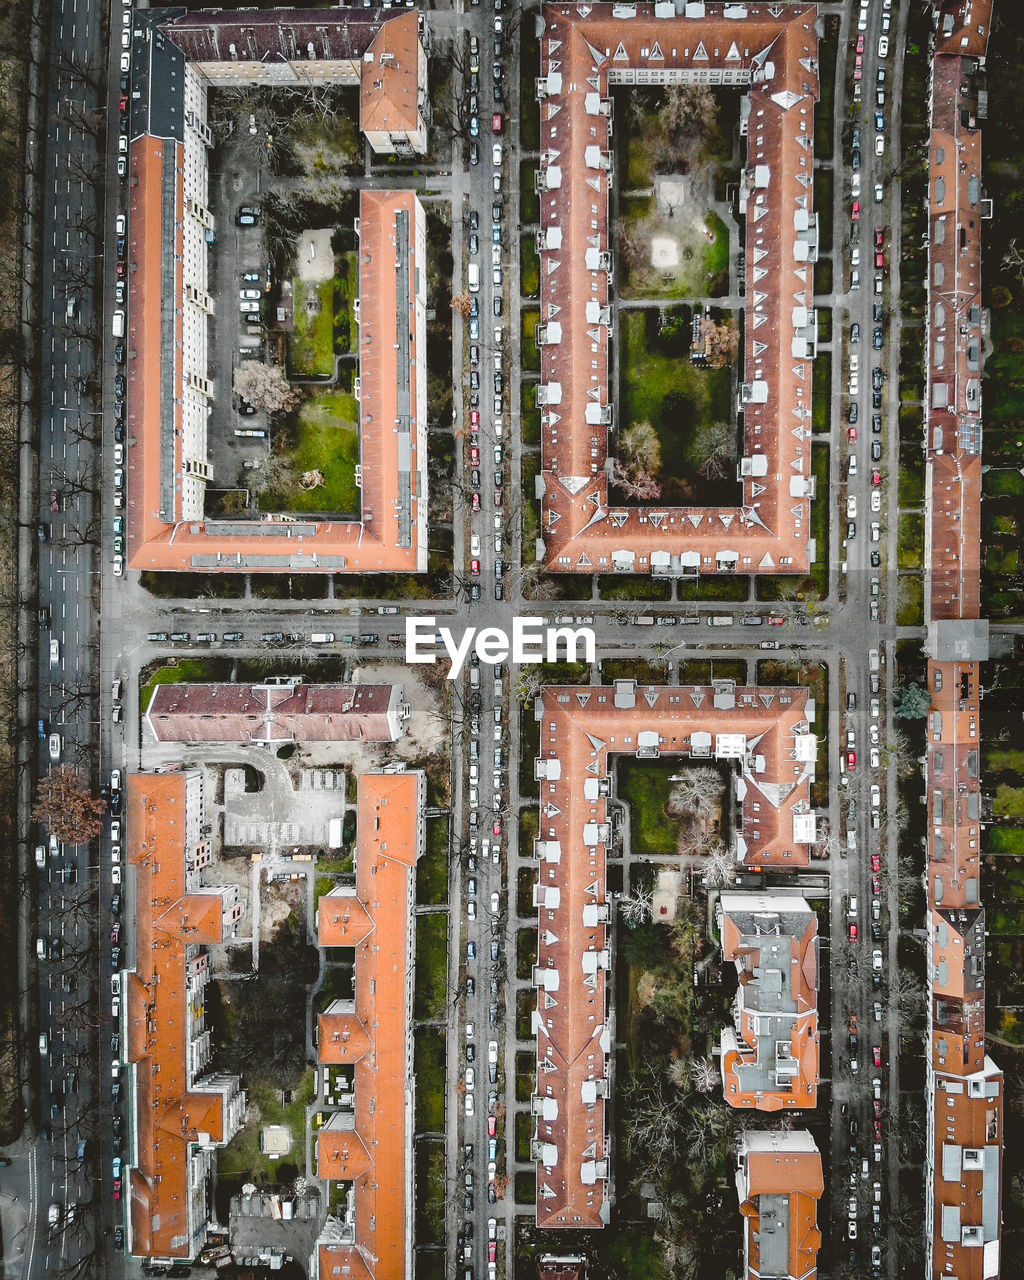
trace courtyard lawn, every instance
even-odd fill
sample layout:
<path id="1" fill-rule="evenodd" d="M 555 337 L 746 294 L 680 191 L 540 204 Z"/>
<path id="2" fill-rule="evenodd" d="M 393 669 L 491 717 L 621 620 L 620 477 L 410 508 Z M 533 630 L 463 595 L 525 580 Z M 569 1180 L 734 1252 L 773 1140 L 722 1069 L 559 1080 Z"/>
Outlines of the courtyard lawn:
<path id="1" fill-rule="evenodd" d="M 620 370 L 621 374 L 620 399 L 623 426 L 647 420 L 655 428 L 661 444 L 663 480 L 671 476 L 696 483 L 696 491 L 708 491 L 708 482 L 694 476 L 686 460 L 686 452 L 696 427 L 705 422 L 733 421 L 734 415 L 731 399 L 732 369 L 700 369 L 693 366 L 685 355 L 668 355 L 655 350 L 648 334 L 646 312 L 625 310 L 620 313 L 621 344 Z"/>
<path id="2" fill-rule="evenodd" d="M 297 483 L 286 491 L 269 490 L 260 496 L 260 509 L 294 512 L 320 512 L 336 515 L 357 516 L 360 507 L 355 479 L 355 467 L 359 460 L 358 409 L 354 396 L 333 391 L 319 393 L 304 404 L 300 411 L 290 458 L 296 480 L 306 471 L 318 468 L 324 475 L 324 484 L 314 489 L 304 490 Z"/>
<path id="3" fill-rule="evenodd" d="M 623 200 L 622 205 L 622 233 L 636 249 L 629 261 L 620 252 L 621 294 L 623 298 L 713 298 L 728 293 L 729 232 L 725 224 L 715 212 L 708 210 L 695 214 L 693 219 L 669 218 L 661 212 L 654 201 Z M 655 267 L 651 261 L 652 242 L 657 238 L 668 238 L 676 243 L 678 258 L 677 265 Z M 644 212 L 644 203 L 651 207 Z"/>
<path id="4" fill-rule="evenodd" d="M 687 766 L 678 759 L 665 759 L 658 761 L 642 761 L 622 756 L 618 761 L 618 796 L 630 805 L 632 850 L 633 854 L 663 854 L 676 852 L 680 824 L 665 815 L 665 805 L 673 785 L 669 778 Z"/>
<path id="5" fill-rule="evenodd" d="M 294 332 L 289 342 L 289 368 L 291 373 L 307 376 L 330 376 L 334 367 L 335 315 L 337 281 L 333 278 L 313 286 L 295 277 L 293 285 Z"/>
<path id="6" fill-rule="evenodd" d="M 276 1183 L 281 1165 L 297 1165 L 304 1169 L 305 1107 L 313 1101 L 315 1089 L 315 1069 L 308 1068 L 286 1104 L 282 1099 L 282 1092 L 260 1081 L 250 1080 L 246 1082 L 249 1101 L 249 1120 L 230 1143 L 218 1154 L 218 1173 L 223 1179 L 242 1175 L 260 1185 Z M 271 1125 L 283 1125 L 290 1130 L 292 1137 L 292 1152 L 281 1160 L 272 1160 L 259 1150 L 260 1130 Z"/>

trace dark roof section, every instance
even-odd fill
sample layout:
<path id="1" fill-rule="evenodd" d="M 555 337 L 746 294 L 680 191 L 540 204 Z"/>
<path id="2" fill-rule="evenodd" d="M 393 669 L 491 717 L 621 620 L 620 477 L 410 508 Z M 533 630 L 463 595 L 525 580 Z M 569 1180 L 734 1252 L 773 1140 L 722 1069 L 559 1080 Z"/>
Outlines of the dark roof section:
<path id="1" fill-rule="evenodd" d="M 130 135 L 133 140 L 146 135 L 183 141 L 183 114 L 185 59 L 179 49 L 167 39 L 159 25 L 168 14 L 181 14 L 184 10 L 151 10 L 133 9 L 132 80 L 130 102 Z"/>
<path id="2" fill-rule="evenodd" d="M 262 61 L 292 61 L 311 56 L 311 60 L 362 59 L 384 21 L 404 16 L 405 10 L 383 12 L 379 9 L 332 8 L 308 10 L 303 9 L 156 11 L 168 36 L 182 51 L 189 61 L 208 62 Z"/>

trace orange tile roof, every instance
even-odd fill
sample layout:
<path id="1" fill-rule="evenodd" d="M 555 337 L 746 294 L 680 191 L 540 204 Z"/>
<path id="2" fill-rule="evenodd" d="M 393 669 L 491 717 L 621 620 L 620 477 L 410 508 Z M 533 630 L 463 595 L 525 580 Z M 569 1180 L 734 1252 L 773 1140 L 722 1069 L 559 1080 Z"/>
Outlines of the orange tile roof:
<path id="1" fill-rule="evenodd" d="M 749 1133 L 740 1140 L 737 1179 L 741 1214 L 745 1220 L 745 1261 L 748 1280 L 784 1276 L 812 1280 L 817 1276 L 816 1260 L 822 1237 L 817 1224 L 817 1204 L 824 1190 L 822 1158 L 810 1134 L 804 1131 Z M 780 1269 L 784 1252 L 786 1270 Z"/>
<path id="2" fill-rule="evenodd" d="M 202 1077 L 189 1063 L 196 1041 L 203 1033 L 205 958 L 198 948 L 223 941 L 226 903 L 221 890 L 203 890 L 189 865 L 196 849 L 185 847 L 190 828 L 200 834 L 201 824 L 186 814 L 188 775 L 178 772 L 159 775 L 132 774 L 127 777 L 124 845 L 125 863 L 135 869 L 135 970 L 125 973 L 123 988 L 126 1059 L 133 1069 L 131 1114 L 138 1162 L 128 1170 L 132 1252 L 137 1256 L 192 1258 L 206 1230 L 206 1187 L 195 1178 L 196 1149 L 227 1141 L 231 1135 L 222 1086 L 234 1077 Z"/>
<path id="3" fill-rule="evenodd" d="M 736 1108 L 750 1108 L 768 1112 L 815 1107 L 819 1075 L 819 1042 L 817 996 L 819 981 L 817 917 L 804 899 L 781 895 L 723 892 L 719 897 L 718 912 L 723 960 L 735 964 L 739 979 L 734 1026 L 723 1030 L 721 1061 L 725 1102 Z M 759 1021 L 767 1016 L 772 1030 L 761 1035 Z"/>
<path id="4" fill-rule="evenodd" d="M 418 13 L 408 12 L 383 23 L 364 55 L 360 83 L 360 127 L 363 132 L 416 132 L 420 121 L 418 67 L 421 48 L 418 32 Z"/>
<path id="5" fill-rule="evenodd" d="M 631 4 L 629 17 L 615 5 L 548 3 L 543 8 L 540 93 L 543 148 L 540 159 L 541 375 L 543 484 L 542 517 L 546 568 L 557 571 L 806 572 L 811 534 L 811 383 L 814 346 L 813 275 L 816 241 L 813 207 L 813 109 L 818 95 L 816 5 L 706 4 L 701 17 L 657 16 L 653 3 Z M 633 70 L 648 84 L 679 69 L 709 83 L 748 85 L 751 109 L 747 167 L 743 183 L 747 204 L 744 431 L 751 473 L 743 480 L 742 504 L 736 508 L 616 507 L 609 499 L 606 465 L 610 416 L 608 274 L 611 268 L 608 198 L 611 121 L 608 85 L 633 82 Z"/>
<path id="6" fill-rule="evenodd" d="M 130 257 L 127 344 L 134 353 L 128 364 L 127 418 L 133 443 L 127 452 L 126 545 L 128 567 L 141 570 L 240 572 L 425 572 L 427 567 L 426 523 L 427 477 L 425 433 L 425 237 L 422 208 L 414 192 L 360 192 L 360 247 L 361 521 L 349 522 L 299 517 L 266 517 L 256 520 L 183 520 L 181 502 L 181 317 L 175 318 L 173 435 L 164 453 L 174 459 L 173 509 L 166 509 L 161 480 L 162 326 L 165 292 L 162 232 L 165 216 L 174 219 L 178 249 L 173 264 L 172 296 L 182 297 L 186 286 L 181 245 L 183 147 L 173 142 L 146 135 L 132 143 L 129 159 Z M 407 274 L 395 270 L 397 217 L 408 218 Z M 396 329 L 400 278 L 408 284 L 409 323 Z M 164 166 L 174 162 L 174 209 L 164 209 Z M 407 490 L 411 519 L 406 530 L 396 516 L 399 493 Z M 400 400 L 398 366 L 408 367 L 409 400 Z M 395 345 L 408 337 L 409 346 L 396 351 Z M 409 435 L 394 428 L 400 417 Z"/>
<path id="7" fill-rule="evenodd" d="M 355 946 L 353 1006 L 336 1002 L 318 1018 L 319 1063 L 354 1062 L 353 1112 L 336 1111 L 317 1135 L 317 1165 L 319 1177 L 354 1182 L 355 1243 L 319 1249 L 320 1277 L 341 1273 L 326 1268 L 352 1265 L 359 1256 L 373 1280 L 401 1280 L 411 1262 L 412 1207 L 408 1200 L 413 1116 L 411 1005 L 414 944 L 411 913 L 415 865 L 422 848 L 426 776 L 419 772 L 361 775 L 358 782 L 356 876 L 355 892 L 337 888 L 319 900 L 317 929 L 320 946 Z"/>
<path id="8" fill-rule="evenodd" d="M 535 899 L 539 906 L 538 956 L 534 974 L 540 1011 L 533 1016 L 537 1043 L 536 1140 L 542 1145 L 537 1174 L 537 1221 L 542 1227 L 599 1227 L 607 1214 L 601 1168 L 607 1158 L 604 1107 L 609 1029 L 606 1024 L 605 972 L 609 964 L 604 856 L 609 836 L 607 802 L 611 755 L 655 748 L 659 754 L 695 758 L 693 734 L 708 733 L 707 750 L 744 748 L 742 822 L 748 861 L 796 868 L 808 862 L 807 848 L 793 841 L 793 819 L 808 810 L 813 760 L 798 759 L 797 743 L 807 736 L 807 688 L 735 689 L 733 707 L 714 707 L 714 689 L 657 686 L 623 687 L 546 686 L 540 694 L 540 755 L 535 767 L 540 783 L 539 872 Z"/>
<path id="9" fill-rule="evenodd" d="M 981 139 L 978 124 L 982 86 L 973 76 L 974 58 L 985 58 L 991 15 L 991 0 L 942 0 L 936 16 L 937 32 L 932 71 L 929 153 L 929 239 L 925 424 L 926 474 L 925 616 L 929 624 L 927 684 L 932 699 L 926 729 L 929 1048 L 926 1094 L 930 1147 L 926 1168 L 926 1273 L 930 1279 L 985 1280 L 1000 1274 L 1003 1111 L 1003 1074 L 985 1054 L 985 920 L 981 888 L 980 675 L 978 629 L 950 630 L 979 618 L 982 466 L 981 371 Z"/>

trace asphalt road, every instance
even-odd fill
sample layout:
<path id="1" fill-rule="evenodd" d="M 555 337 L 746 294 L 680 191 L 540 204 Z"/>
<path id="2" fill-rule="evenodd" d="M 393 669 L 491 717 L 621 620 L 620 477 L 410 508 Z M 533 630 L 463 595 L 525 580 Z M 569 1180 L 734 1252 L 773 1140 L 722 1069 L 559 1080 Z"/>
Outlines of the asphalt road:
<path id="1" fill-rule="evenodd" d="M 94 523 L 98 513 L 97 450 L 101 400 L 88 384 L 102 375 L 102 297 L 94 291 L 104 247 L 102 188 L 104 161 L 103 75 L 106 18 L 80 0 L 59 0 L 52 8 L 48 110 L 43 182 L 40 273 L 43 368 L 38 453 L 40 499 L 38 580 L 41 618 L 38 678 L 39 772 L 60 760 L 91 768 L 90 750 L 96 740 L 94 687 L 96 618 Z M 30 1245 L 24 1254 L 23 1277 L 52 1276 L 103 1247 L 94 1205 L 109 1185 L 98 1178 L 102 1108 L 93 1069 L 98 1034 L 91 1008 L 96 984 L 95 953 L 96 873 L 87 847 L 67 848 L 50 857 L 37 876 L 36 924 L 39 1034 L 39 1139 L 27 1157 L 16 1161 L 4 1183 L 21 1187 L 21 1201 L 29 1206 Z M 77 1154 L 82 1139 L 91 1139 L 84 1161 Z"/>

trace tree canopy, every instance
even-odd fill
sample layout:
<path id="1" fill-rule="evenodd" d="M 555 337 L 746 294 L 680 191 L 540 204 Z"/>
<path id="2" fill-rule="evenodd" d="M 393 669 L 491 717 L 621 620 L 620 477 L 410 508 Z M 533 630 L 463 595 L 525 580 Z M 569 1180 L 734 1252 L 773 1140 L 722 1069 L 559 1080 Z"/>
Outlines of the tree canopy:
<path id="1" fill-rule="evenodd" d="M 38 780 L 35 806 L 32 811 L 32 820 L 44 824 L 61 842 L 75 844 L 86 843 L 99 836 L 106 811 L 106 803 L 103 798 L 92 794 L 85 779 L 78 769 L 68 764 L 62 764 Z"/>

